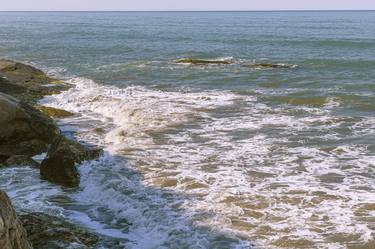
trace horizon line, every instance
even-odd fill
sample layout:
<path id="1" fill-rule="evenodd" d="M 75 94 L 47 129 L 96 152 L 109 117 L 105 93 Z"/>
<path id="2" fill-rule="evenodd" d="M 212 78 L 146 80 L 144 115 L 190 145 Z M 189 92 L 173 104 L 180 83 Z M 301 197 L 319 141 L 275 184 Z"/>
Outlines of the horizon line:
<path id="1" fill-rule="evenodd" d="M 318 11 L 325 12 L 334 12 L 355 11 L 361 12 L 366 11 L 375 11 L 375 9 L 285 9 L 265 10 L 260 9 L 258 10 L 0 10 L 0 12 L 320 12 Z"/>

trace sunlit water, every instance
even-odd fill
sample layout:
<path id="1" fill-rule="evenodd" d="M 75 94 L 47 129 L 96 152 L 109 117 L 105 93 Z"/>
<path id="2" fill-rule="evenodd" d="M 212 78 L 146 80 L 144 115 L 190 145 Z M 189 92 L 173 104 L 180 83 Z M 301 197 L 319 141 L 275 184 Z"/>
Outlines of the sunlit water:
<path id="1" fill-rule="evenodd" d="M 63 132 L 84 142 L 104 146 L 106 153 L 101 159 L 80 165 L 81 187 L 75 190 L 64 189 L 40 180 L 38 170 L 27 168 L 10 168 L 0 170 L 0 187 L 9 193 L 18 209 L 41 211 L 64 217 L 106 237 L 97 248 L 369 248 L 374 248 L 375 212 L 375 132 L 375 12 L 307 12 L 129 13 L 0 13 L 0 56 L 32 64 L 77 86 L 69 91 L 43 99 L 42 103 L 78 113 L 75 117 L 59 121 Z M 201 66 L 175 64 L 173 60 L 185 57 L 232 60 L 234 64 Z M 285 63 L 299 66 L 291 69 L 269 69 L 249 68 L 250 63 Z"/>

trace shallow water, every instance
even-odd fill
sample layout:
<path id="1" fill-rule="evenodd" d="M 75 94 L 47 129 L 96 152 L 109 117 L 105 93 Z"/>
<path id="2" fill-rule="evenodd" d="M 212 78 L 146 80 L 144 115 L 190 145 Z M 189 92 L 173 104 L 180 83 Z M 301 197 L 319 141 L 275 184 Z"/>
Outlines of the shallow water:
<path id="1" fill-rule="evenodd" d="M 67 92 L 46 98 L 41 103 L 75 112 L 77 116 L 59 122 L 64 132 L 85 142 L 103 146 L 107 153 L 97 161 L 84 163 L 80 168 L 82 183 L 78 190 L 63 189 L 39 180 L 37 170 L 25 168 L 1 170 L 0 187 L 6 189 L 19 209 L 40 210 L 67 218 L 103 235 L 106 239 L 97 247 L 106 248 L 260 248 L 372 248 L 374 244 L 375 216 L 374 164 L 375 92 L 375 12 L 299 12 L 141 13 L 72 13 L 0 13 L 0 54 L 4 57 L 31 63 L 77 86 Z M 235 62 L 229 65 L 199 65 L 177 64 L 174 60 L 188 57 L 228 60 Z M 248 67 L 255 63 L 281 63 L 299 66 L 291 69 L 265 69 Z"/>

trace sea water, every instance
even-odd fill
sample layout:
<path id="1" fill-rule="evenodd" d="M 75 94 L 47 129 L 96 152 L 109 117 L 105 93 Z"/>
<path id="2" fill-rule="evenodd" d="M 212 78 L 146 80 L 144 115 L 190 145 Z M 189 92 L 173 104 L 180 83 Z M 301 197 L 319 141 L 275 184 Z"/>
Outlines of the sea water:
<path id="1" fill-rule="evenodd" d="M 375 12 L 353 12 L 60 12 L 0 12 L 0 56 L 31 64 L 75 86 L 66 92 L 44 98 L 40 103 L 77 113 L 74 117 L 57 121 L 64 133 L 82 142 L 103 147 L 106 153 L 97 160 L 80 164 L 81 184 L 78 189 L 66 189 L 40 180 L 38 170 L 30 168 L 9 168 L 0 170 L 0 188 L 6 190 L 19 210 L 40 211 L 62 217 L 104 237 L 98 248 L 319 248 L 374 248 L 375 214 L 375 97 Z M 175 59 L 192 58 L 230 61 L 231 64 L 206 65 L 178 64 Z M 251 66 L 259 63 L 286 64 L 291 68 L 265 68 Z"/>

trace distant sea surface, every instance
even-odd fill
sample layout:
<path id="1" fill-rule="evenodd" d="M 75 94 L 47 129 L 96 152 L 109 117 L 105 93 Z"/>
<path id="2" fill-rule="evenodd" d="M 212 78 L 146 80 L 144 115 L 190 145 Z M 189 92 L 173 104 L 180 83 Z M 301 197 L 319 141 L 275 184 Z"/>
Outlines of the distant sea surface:
<path id="1" fill-rule="evenodd" d="M 41 103 L 77 113 L 74 117 L 57 121 L 64 133 L 84 142 L 104 147 L 106 154 L 98 160 L 80 165 L 81 185 L 79 189 L 64 189 L 40 180 L 38 171 L 29 167 L 0 169 L 0 188 L 7 191 L 18 209 L 44 212 L 62 217 L 104 236 L 97 248 L 131 248 L 140 249 L 163 248 L 254 248 L 269 249 L 292 248 L 375 248 L 375 12 L 367 11 L 347 12 L 38 12 L 0 12 L 0 57 L 28 63 L 77 86 L 69 91 L 42 99 Z M 175 63 L 180 58 L 194 58 L 232 62 L 228 64 L 191 65 Z M 253 66 L 260 63 L 287 65 L 291 68 L 265 68 Z"/>

